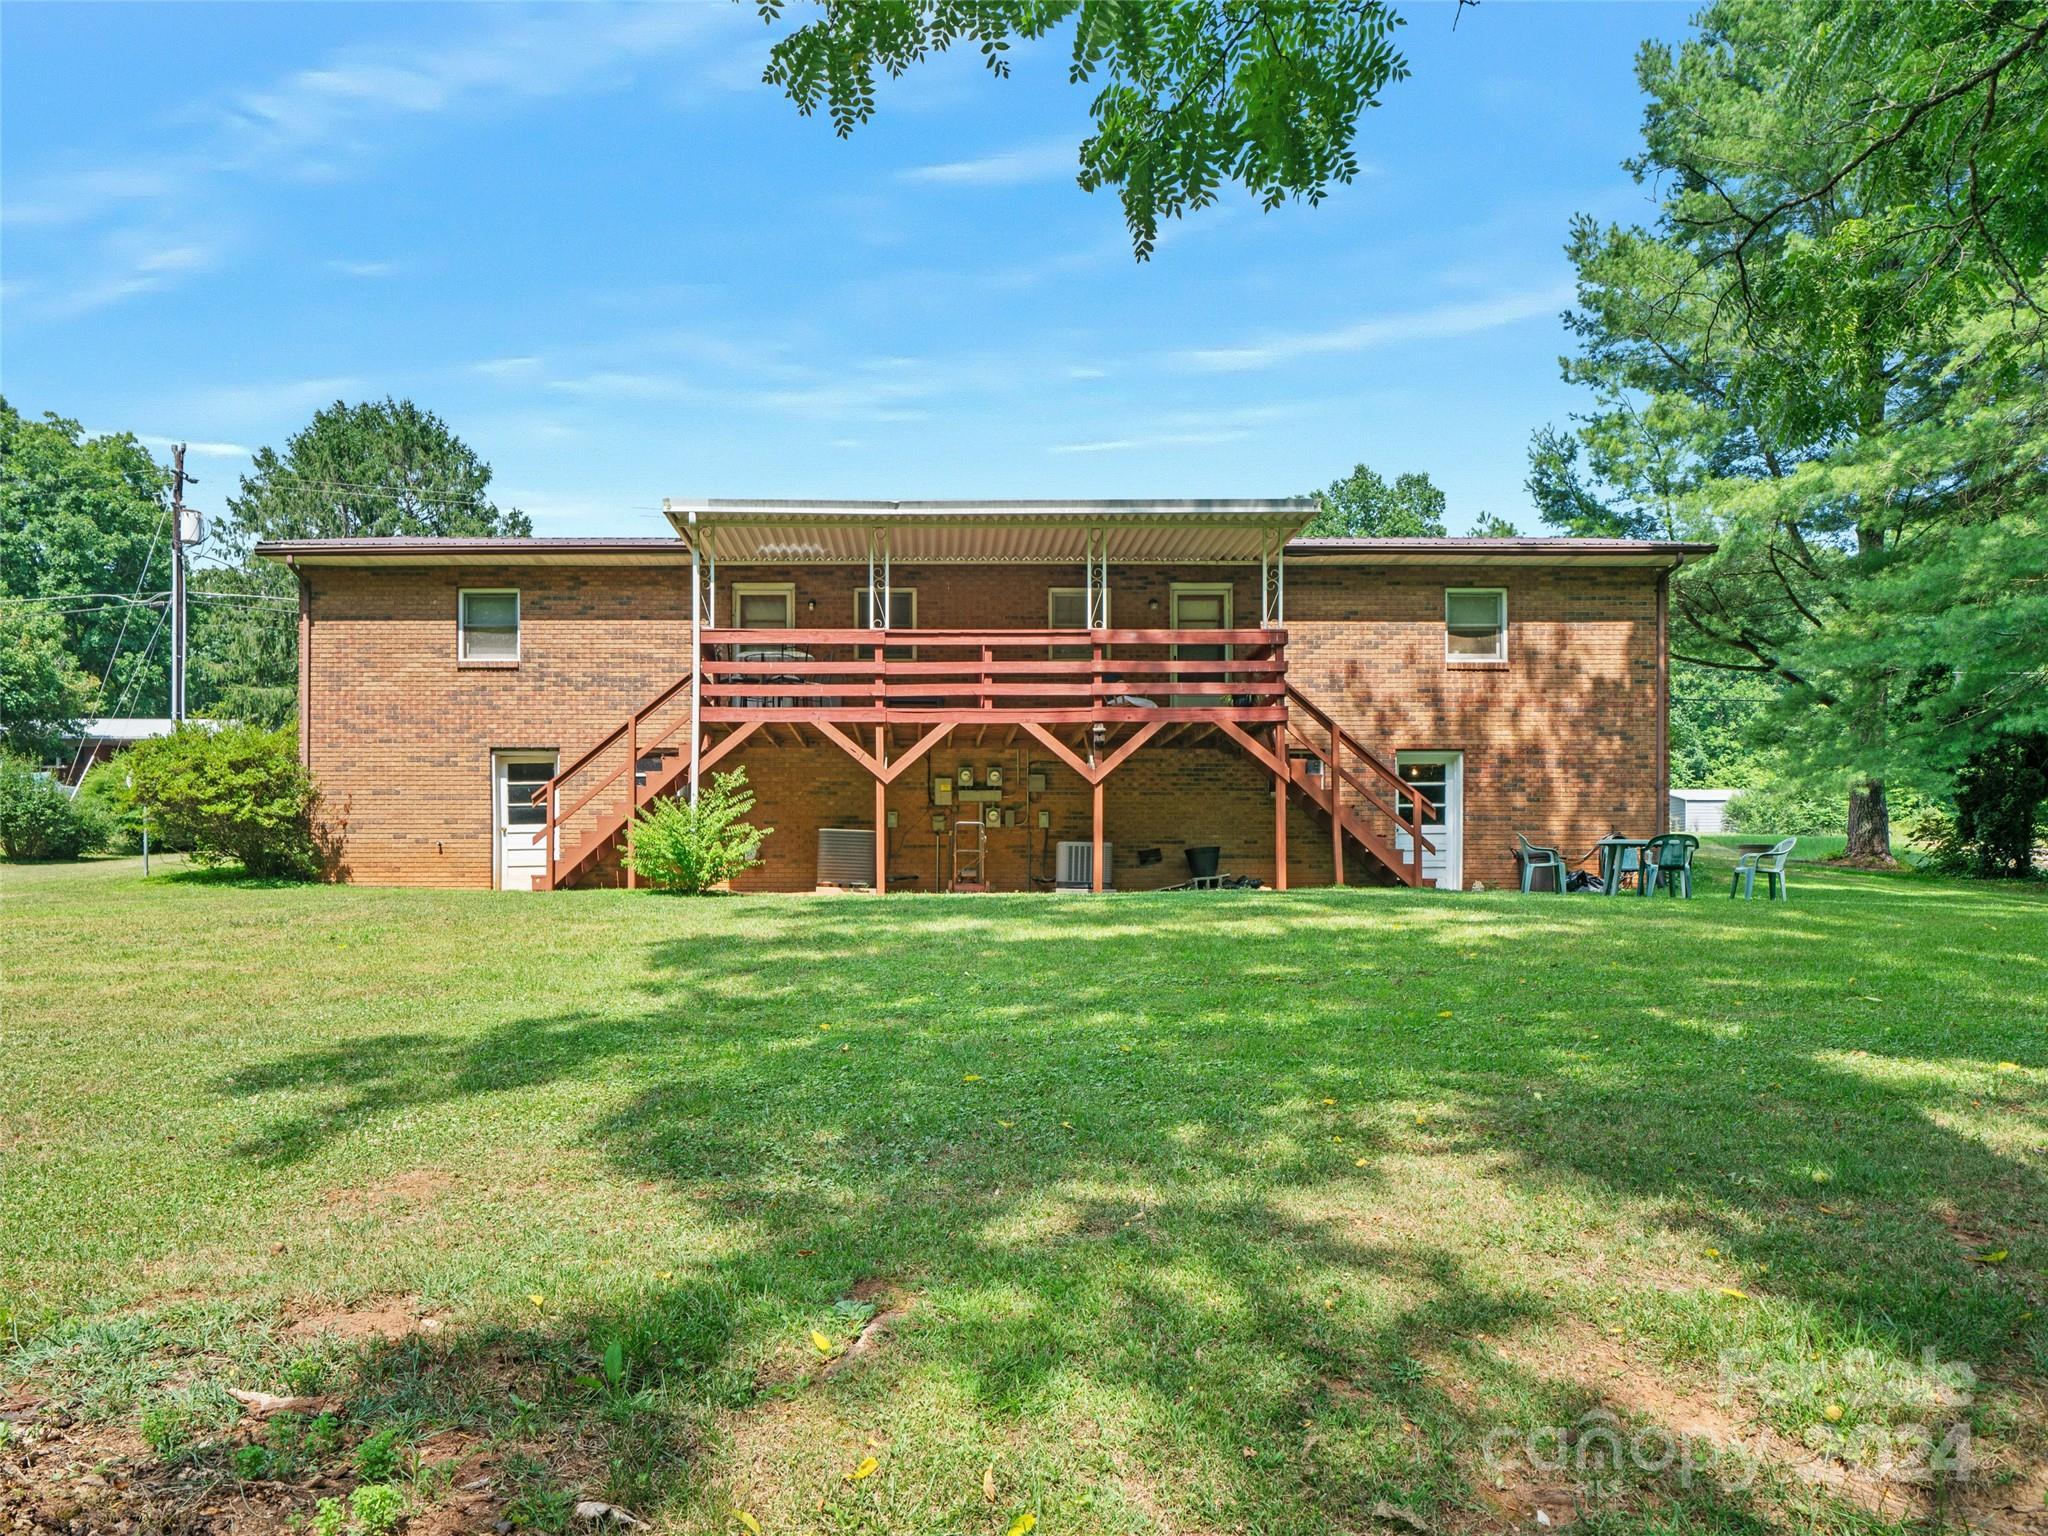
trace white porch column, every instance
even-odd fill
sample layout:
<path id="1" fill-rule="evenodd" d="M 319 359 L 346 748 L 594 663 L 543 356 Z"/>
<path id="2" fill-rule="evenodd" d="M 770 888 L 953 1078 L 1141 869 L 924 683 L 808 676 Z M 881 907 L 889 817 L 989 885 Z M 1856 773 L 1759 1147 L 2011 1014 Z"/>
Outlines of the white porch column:
<path id="1" fill-rule="evenodd" d="M 694 509 L 689 513 L 691 564 L 691 585 L 689 749 L 688 799 L 693 806 L 698 801 L 701 773 L 702 740 L 701 736 L 702 624 L 702 559 Z M 638 771 L 636 765 L 629 765 L 629 774 Z"/>

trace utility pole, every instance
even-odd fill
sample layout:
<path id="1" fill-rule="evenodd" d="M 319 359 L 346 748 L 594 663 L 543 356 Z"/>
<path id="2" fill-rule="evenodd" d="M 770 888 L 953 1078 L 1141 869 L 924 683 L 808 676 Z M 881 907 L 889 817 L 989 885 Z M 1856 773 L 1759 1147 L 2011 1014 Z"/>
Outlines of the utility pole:
<path id="1" fill-rule="evenodd" d="M 187 549 L 202 542 L 205 536 L 204 518 L 196 509 L 185 507 L 182 494 L 188 485 L 198 484 L 197 477 L 188 475 L 184 466 L 186 445 L 180 443 L 173 448 L 174 487 L 171 522 L 172 552 L 172 640 L 170 660 L 170 712 L 173 722 L 185 720 L 187 713 L 187 681 L 189 638 L 187 615 Z"/>
<path id="2" fill-rule="evenodd" d="M 188 480 L 184 466 L 186 445 L 178 444 L 173 447 L 174 492 L 171 513 L 172 580 L 171 592 L 170 716 L 174 723 L 185 720 L 186 616 L 185 508 L 182 495 Z"/>

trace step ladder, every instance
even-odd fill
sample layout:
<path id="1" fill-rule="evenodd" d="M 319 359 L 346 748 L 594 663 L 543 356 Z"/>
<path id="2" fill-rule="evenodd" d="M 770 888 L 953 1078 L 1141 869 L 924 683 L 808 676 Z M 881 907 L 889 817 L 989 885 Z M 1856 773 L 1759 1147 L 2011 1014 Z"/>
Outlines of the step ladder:
<path id="1" fill-rule="evenodd" d="M 972 821 L 960 820 L 955 823 L 952 841 L 952 875 L 948 890 L 958 893 L 986 893 L 989 888 L 986 877 L 986 828 L 978 817 Z"/>

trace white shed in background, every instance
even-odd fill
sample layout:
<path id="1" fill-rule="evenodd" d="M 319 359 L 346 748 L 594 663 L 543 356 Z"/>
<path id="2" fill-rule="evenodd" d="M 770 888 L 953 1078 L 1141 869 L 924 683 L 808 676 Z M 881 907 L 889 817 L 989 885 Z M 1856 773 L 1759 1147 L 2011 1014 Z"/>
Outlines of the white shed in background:
<path id="1" fill-rule="evenodd" d="M 1698 834 L 1723 832 L 1726 804 L 1739 791 L 1731 789 L 1671 789 L 1669 793 L 1669 820 L 1671 830 Z"/>

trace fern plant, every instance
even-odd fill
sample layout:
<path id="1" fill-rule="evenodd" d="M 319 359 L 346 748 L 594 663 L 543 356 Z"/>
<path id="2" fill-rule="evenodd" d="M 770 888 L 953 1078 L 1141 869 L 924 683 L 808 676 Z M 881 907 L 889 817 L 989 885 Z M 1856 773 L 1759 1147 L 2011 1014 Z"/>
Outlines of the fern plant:
<path id="1" fill-rule="evenodd" d="M 747 787 L 744 767 L 728 773 L 714 773 L 709 785 L 701 787 L 695 805 L 680 799 L 662 799 L 644 809 L 635 820 L 629 863 L 636 874 L 658 889 L 698 894 L 724 884 L 757 863 L 760 844 L 774 829 L 753 826 L 744 819 L 754 810 L 755 796 Z"/>

